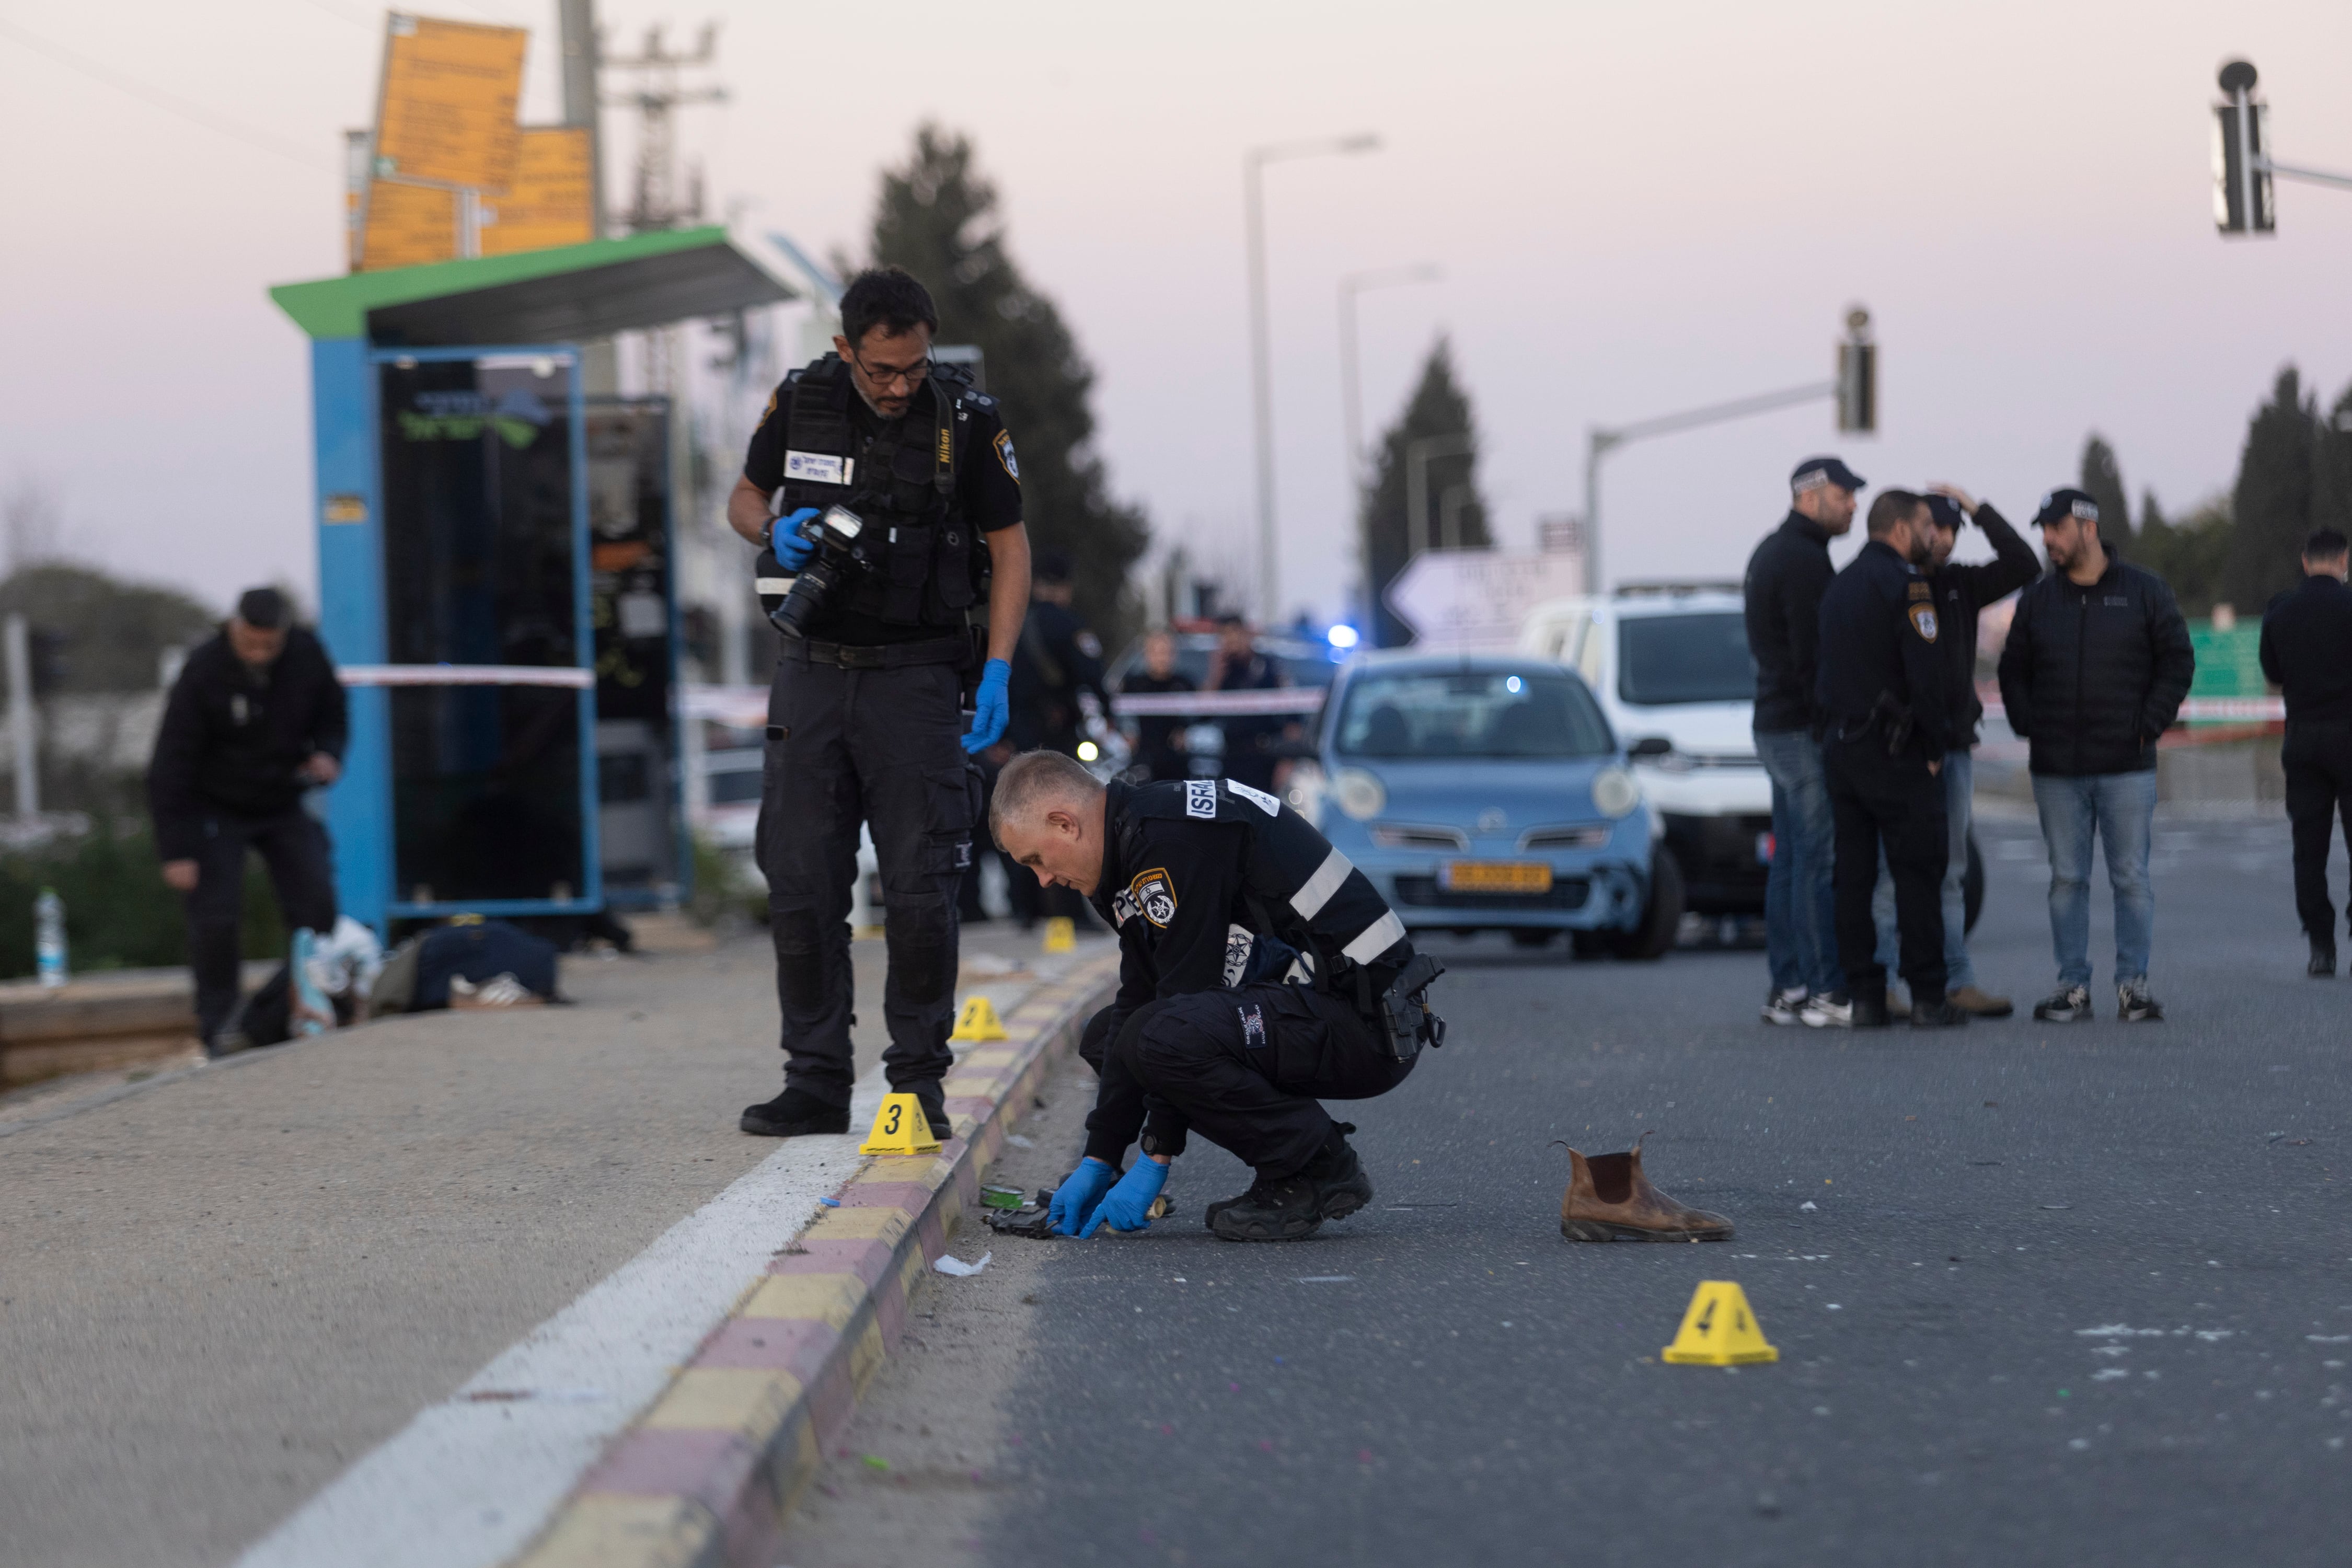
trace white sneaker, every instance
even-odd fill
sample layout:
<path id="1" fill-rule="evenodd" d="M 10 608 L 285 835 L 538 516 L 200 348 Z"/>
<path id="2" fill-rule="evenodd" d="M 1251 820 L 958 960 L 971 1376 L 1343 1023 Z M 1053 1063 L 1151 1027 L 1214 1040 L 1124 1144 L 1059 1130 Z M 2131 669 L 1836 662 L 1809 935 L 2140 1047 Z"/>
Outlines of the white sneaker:
<path id="1" fill-rule="evenodd" d="M 1800 1016 L 1801 1022 L 1808 1026 L 1851 1028 L 1853 1009 L 1850 995 L 1842 990 L 1813 994 L 1803 1005 Z"/>
<path id="2" fill-rule="evenodd" d="M 1770 990 L 1761 1010 L 1762 1022 L 1776 1026 L 1795 1026 L 1801 1021 L 1801 1011 L 1810 994 L 1805 986 Z"/>

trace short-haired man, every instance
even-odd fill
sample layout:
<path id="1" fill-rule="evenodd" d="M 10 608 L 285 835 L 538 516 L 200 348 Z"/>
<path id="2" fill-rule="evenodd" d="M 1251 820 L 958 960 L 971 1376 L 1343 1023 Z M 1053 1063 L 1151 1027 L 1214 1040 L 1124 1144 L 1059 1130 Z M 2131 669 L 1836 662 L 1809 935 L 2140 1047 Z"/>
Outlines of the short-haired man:
<path id="1" fill-rule="evenodd" d="M 147 780 L 163 879 L 185 896 L 198 1035 L 211 1055 L 227 1055 L 252 1043 L 239 1029 L 226 1028 L 239 1000 L 240 923 L 247 848 L 263 857 L 286 926 L 326 936 L 336 926 L 338 911 L 329 843 L 323 824 L 303 807 L 303 795 L 339 778 L 348 731 L 346 698 L 331 658 L 314 633 L 294 624 L 290 607 L 277 590 L 262 586 L 246 592 L 220 633 L 191 652 L 168 698 Z"/>
<path id="2" fill-rule="evenodd" d="M 2309 942 L 2307 974 L 2324 978 L 2336 973 L 2335 912 L 2326 885 L 2334 819 L 2340 812 L 2346 824 L 2347 850 L 2352 852 L 2352 588 L 2347 588 L 2348 542 L 2344 532 L 2324 527 L 2311 533 L 2302 552 L 2303 583 L 2273 598 L 2263 616 L 2258 651 L 2266 679 L 2282 689 L 2287 712 L 2283 747 L 2286 809 L 2292 825 L 2294 901 Z"/>
<path id="3" fill-rule="evenodd" d="M 971 859 L 982 785 L 966 755 L 995 744 L 1006 726 L 1009 670 L 1029 595 L 1029 556 L 1013 446 L 993 400 L 929 357 L 939 317 L 928 290 L 900 268 L 862 272 L 843 294 L 834 353 L 791 374 L 770 399 L 727 507 L 730 525 L 765 552 L 759 576 L 811 584 L 817 521 L 840 507 L 862 520 L 847 556 L 813 616 L 772 612 L 783 637 L 770 700 L 757 859 L 766 880 L 786 1065 L 784 1091 L 740 1114 L 747 1133 L 784 1137 L 846 1131 L 854 1076 L 849 913 L 862 820 L 870 829 L 879 862 L 888 966 L 881 1006 L 890 1038 L 883 1061 L 892 1089 L 917 1095 L 937 1137 L 952 1135 L 942 1091 L 959 961 L 958 893 Z M 972 618 L 985 596 L 988 629 L 969 734 L 961 715 L 961 695 L 977 657 Z"/>
<path id="4" fill-rule="evenodd" d="M 1832 879 L 1834 826 L 1823 770 L 1816 688 L 1820 604 L 1833 576 L 1828 542 L 1851 529 L 1864 479 L 1834 457 L 1817 457 L 1799 464 L 1790 476 L 1791 503 L 1786 519 L 1752 553 L 1744 580 L 1746 632 L 1758 673 L 1752 724 L 1759 759 L 1771 780 L 1773 850 L 1766 889 L 1767 954 L 1770 983 L 1761 1014 L 1766 1023 L 1837 1026 L 1848 1023 L 1850 1009 L 1836 951 Z"/>
<path id="5" fill-rule="evenodd" d="M 2010 998 L 1989 994 L 1978 986 L 1968 945 L 1965 885 L 1973 800 L 1973 751 L 1983 712 L 1975 680 L 1979 624 L 1982 609 L 2026 585 L 2041 574 L 2042 565 L 2030 546 L 1989 502 L 1979 502 L 1951 485 L 1937 485 L 1925 497 L 1931 524 L 1927 558 L 1919 569 L 1933 595 L 1939 637 L 1951 674 L 1952 746 L 1944 758 L 1940 775 L 1945 794 L 1948 849 L 1942 895 L 1948 994 L 1955 1005 L 1979 1017 L 2007 1017 L 2014 1009 Z M 1874 905 L 1879 931 L 1878 956 L 1882 965 L 1896 953 L 1892 875 L 1883 869 Z M 1992 563 L 1956 564 L 1949 563 L 1961 529 L 1976 521 L 1996 552 Z"/>
<path id="6" fill-rule="evenodd" d="M 1130 769 L 1130 779 L 1138 783 L 1188 777 L 1190 769 L 1181 737 L 1190 721 L 1180 715 L 1150 715 L 1133 720 L 1136 763 L 1142 771 L 1139 777 Z M 1198 683 L 1178 668 L 1175 635 L 1165 626 L 1152 628 L 1144 637 L 1141 665 L 1124 678 L 1121 693 L 1155 695 L 1195 692 Z"/>
<path id="7" fill-rule="evenodd" d="M 1869 541 L 1822 598 L 1817 697 L 1825 718 L 1824 768 L 1835 821 L 1834 888 L 1839 954 L 1850 996 L 1849 1025 L 1884 1027 L 1890 1020 L 1872 905 L 1882 855 L 1895 883 L 1902 974 L 1911 991 L 1910 1022 L 1916 1028 L 1963 1026 L 1970 1016 L 1946 997 L 1945 933 L 1940 898 L 1948 846 L 1941 769 L 1953 742 L 1948 667 L 1931 586 L 1916 568 L 1927 558 L 1931 528 L 1927 506 L 1916 493 L 1890 489 L 1875 498 L 1868 518 Z"/>
<path id="8" fill-rule="evenodd" d="M 2161 1020 L 2164 1011 L 2147 989 L 2155 909 L 2149 867 L 2159 738 L 2176 716 L 2193 679 L 2195 658 L 2184 619 L 2168 587 L 2156 574 L 2125 562 L 2102 536 L 2096 500 L 2071 487 L 2049 492 L 2035 518 L 2052 570 L 2021 595 L 1998 668 L 2008 723 L 2030 742 L 2029 770 L 2053 871 L 2049 903 L 2059 990 L 2033 1008 L 2036 1019 L 2063 1022 L 2090 1020 L 2089 884 L 2095 837 L 2104 842 L 2115 907 L 2118 1017 L 2127 1022 Z"/>
<path id="9" fill-rule="evenodd" d="M 990 823 L 999 845 L 1047 884 L 1081 892 L 1118 935 L 1122 967 L 1117 997 L 1085 1026 L 1080 1053 L 1101 1078 L 1082 1163 L 1056 1190 L 1050 1219 L 1062 1234 L 1140 1229 L 1191 1131 L 1234 1152 L 1255 1172 L 1247 1193 L 1207 1207 L 1213 1233 L 1230 1241 L 1297 1240 L 1368 1204 L 1373 1185 L 1339 1124 L 1318 1101 L 1378 1097 L 1405 1079 L 1422 1046 L 1441 1043 L 1444 1026 L 1426 1010 L 1426 988 L 1441 970 L 1415 952 L 1401 921 L 1365 878 L 1309 824 L 1274 796 L 1230 779 L 1103 785 L 1073 760 L 1047 751 L 1016 756 L 999 776 Z M 1121 1176 L 1119 1163 L 1139 1139 L 1140 1158 Z"/>

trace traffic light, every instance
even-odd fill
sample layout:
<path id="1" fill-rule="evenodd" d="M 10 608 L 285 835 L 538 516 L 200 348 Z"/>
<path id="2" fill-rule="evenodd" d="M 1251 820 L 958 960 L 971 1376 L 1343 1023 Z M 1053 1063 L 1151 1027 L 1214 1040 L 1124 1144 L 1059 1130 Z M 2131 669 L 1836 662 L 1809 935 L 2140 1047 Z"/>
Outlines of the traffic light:
<path id="1" fill-rule="evenodd" d="M 2223 66 L 2218 80 L 2226 101 L 2215 107 L 2213 157 L 2216 226 L 2223 236 L 2266 235 L 2275 233 L 2272 175 L 2266 157 L 2267 106 L 2256 103 L 2252 96 L 2258 74 L 2249 61 L 2233 60 Z"/>
<path id="2" fill-rule="evenodd" d="M 1839 345 L 1837 363 L 1837 429 L 1842 433 L 1874 434 L 1876 427 L 1875 345 L 1869 335 L 1870 317 L 1867 310 L 1856 305 L 1847 315 L 1848 338 Z"/>

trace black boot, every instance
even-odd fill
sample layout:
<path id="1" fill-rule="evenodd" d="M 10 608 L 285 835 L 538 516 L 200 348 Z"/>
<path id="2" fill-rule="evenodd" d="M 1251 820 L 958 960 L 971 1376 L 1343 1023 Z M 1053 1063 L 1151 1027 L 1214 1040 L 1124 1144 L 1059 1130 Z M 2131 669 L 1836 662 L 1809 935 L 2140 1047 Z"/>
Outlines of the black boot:
<path id="1" fill-rule="evenodd" d="M 1375 1191 L 1356 1153 L 1344 1136 L 1355 1130 L 1351 1123 L 1335 1123 L 1332 1140 L 1302 1173 L 1316 1184 L 1318 1213 L 1323 1219 L 1343 1218 L 1368 1205 Z"/>
<path id="2" fill-rule="evenodd" d="M 1947 998 L 1930 1002 L 1916 1002 L 1909 1012 L 1909 1022 L 1914 1028 L 1941 1028 L 1961 1026 L 1969 1024 L 1971 1015 L 1955 1003 Z"/>
<path id="3" fill-rule="evenodd" d="M 951 1120 L 944 1106 L 943 1088 L 938 1079 L 908 1086 L 900 1091 L 915 1095 L 925 1112 L 933 1137 L 943 1143 L 954 1136 Z"/>
<path id="4" fill-rule="evenodd" d="M 1244 1195 L 1215 1205 L 1210 1228 L 1220 1239 L 1243 1242 L 1295 1240 L 1312 1237 L 1322 1224 L 1319 1191 L 1315 1181 L 1303 1172 L 1281 1178 L 1259 1178 Z"/>
<path id="5" fill-rule="evenodd" d="M 1851 1003 L 1851 1026 L 1856 1029 L 1887 1027 L 1891 1022 L 1888 1005 L 1885 993 L 1874 994 L 1853 993 Z"/>
<path id="6" fill-rule="evenodd" d="M 2336 970 L 2336 954 L 2333 944 L 2314 939 L 2311 942 L 2306 972 L 2308 976 L 2315 978 L 2334 977 Z"/>
<path id="7" fill-rule="evenodd" d="M 745 1108 L 740 1120 L 741 1131 L 761 1136 L 780 1137 L 845 1133 L 849 1129 L 849 1113 L 846 1106 L 830 1106 L 803 1090 L 789 1088 L 771 1101 Z"/>

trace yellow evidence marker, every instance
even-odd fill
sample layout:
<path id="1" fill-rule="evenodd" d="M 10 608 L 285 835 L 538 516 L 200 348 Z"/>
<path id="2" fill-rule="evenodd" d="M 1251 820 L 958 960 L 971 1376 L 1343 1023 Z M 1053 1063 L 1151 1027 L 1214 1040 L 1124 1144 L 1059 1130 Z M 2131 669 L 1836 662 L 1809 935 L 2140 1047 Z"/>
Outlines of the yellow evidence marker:
<path id="1" fill-rule="evenodd" d="M 986 995 L 975 995 L 964 1004 L 956 1025 L 950 1037 L 951 1042 L 1003 1041 L 1009 1037 Z"/>
<path id="2" fill-rule="evenodd" d="M 1740 1285 L 1731 1281 L 1704 1280 L 1698 1286 L 1672 1345 L 1662 1350 L 1663 1360 L 1670 1363 L 1711 1366 L 1724 1366 L 1772 1363 L 1778 1360 L 1778 1350 L 1766 1342 Z"/>
<path id="3" fill-rule="evenodd" d="M 1075 926 L 1070 917 L 1050 917 L 1045 922 L 1042 951 L 1049 954 L 1075 952 Z"/>
<path id="4" fill-rule="evenodd" d="M 914 1154 L 937 1151 L 941 1146 L 931 1132 L 929 1119 L 916 1095 L 907 1093 L 895 1093 L 885 1096 L 867 1140 L 858 1147 L 861 1154 Z"/>

